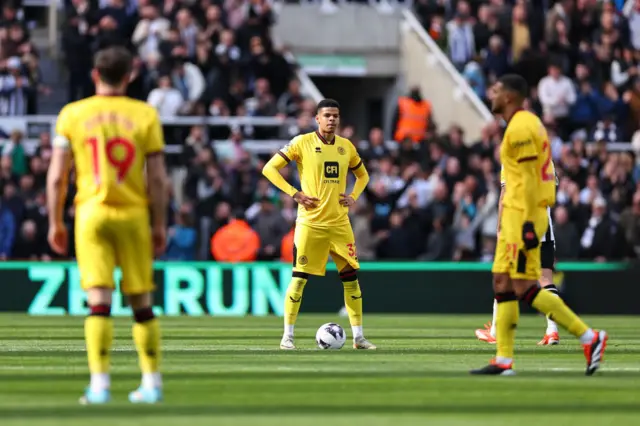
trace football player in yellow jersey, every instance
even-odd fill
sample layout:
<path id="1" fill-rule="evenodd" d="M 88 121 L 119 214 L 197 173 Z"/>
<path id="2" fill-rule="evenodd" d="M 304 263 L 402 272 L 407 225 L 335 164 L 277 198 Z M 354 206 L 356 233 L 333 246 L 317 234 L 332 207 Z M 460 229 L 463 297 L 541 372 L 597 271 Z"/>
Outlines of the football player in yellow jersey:
<path id="1" fill-rule="evenodd" d="M 75 229 L 76 253 L 82 288 L 87 292 L 89 315 L 85 321 L 85 336 L 91 382 L 80 401 L 85 404 L 100 404 L 110 401 L 110 352 L 113 336 L 113 323 L 110 317 L 115 267 L 120 266 L 122 274 L 120 289 L 128 298 L 135 321 L 132 331 L 142 373 L 142 385 L 128 396 L 132 403 L 155 403 L 162 399 L 162 384 L 158 366 L 160 357 L 160 328 L 152 310 L 152 294 L 154 287 L 152 272 L 153 255 L 164 252 L 166 240 L 167 176 L 164 161 L 164 140 L 158 114 L 151 106 L 125 96 L 132 66 L 132 56 L 124 47 L 110 47 L 96 53 L 92 75 L 97 95 L 65 106 L 58 116 L 51 163 L 47 178 L 47 189 L 49 216 L 49 243 L 57 253 L 67 253 L 67 233 L 63 220 L 63 210 L 71 162 L 75 164 L 77 193 L 74 201 L 76 206 Z"/>
<path id="2" fill-rule="evenodd" d="M 553 230 L 553 224 L 551 214 L 551 208 L 547 206 L 548 224 L 548 228 L 541 241 L 540 253 L 541 263 L 541 273 L 540 284 L 542 288 L 559 296 L 558 288 L 553 284 L 553 278 L 555 259 L 555 236 Z M 475 332 L 477 339 L 491 343 L 495 343 L 496 331 L 497 302 L 494 298 L 493 309 L 493 318 L 491 323 L 485 325 L 485 329 L 477 329 Z M 551 317 L 547 315 L 547 328 L 543 338 L 537 345 L 555 345 L 559 344 L 559 337 L 557 325 Z M 501 191 L 499 205 L 499 216 L 501 214 L 506 182 L 504 176 L 504 168 L 502 168 L 500 174 Z M 559 183 L 555 174 L 555 167 L 552 160 L 548 166 L 552 169 L 555 177 L 556 185 Z"/>
<path id="3" fill-rule="evenodd" d="M 586 375 L 591 375 L 600 367 L 608 337 L 606 332 L 592 330 L 556 295 L 548 291 L 542 291 L 538 281 L 541 275 L 540 240 L 548 228 L 547 207 L 555 205 L 555 176 L 551 167 L 551 158 L 546 131 L 538 117 L 521 107 L 528 94 L 527 82 L 519 75 L 504 75 L 493 87 L 492 110 L 506 121 L 507 125 L 500 150 L 501 163 L 504 169 L 504 179 L 507 183 L 502 200 L 502 211 L 499 221 L 498 238 L 492 271 L 494 275 L 493 287 L 497 303 L 496 334 L 497 356 L 485 367 L 470 372 L 474 374 L 497 375 L 514 375 L 513 363 L 515 336 L 519 315 L 518 300 L 522 300 L 546 315 L 551 315 L 553 319 L 581 341 L 586 359 Z"/>
<path id="4" fill-rule="evenodd" d="M 354 236 L 348 216 L 349 207 L 353 205 L 366 187 L 369 177 L 356 149 L 350 141 L 335 134 L 340 122 L 340 106 L 335 100 L 325 99 L 317 105 L 316 120 L 319 127 L 317 131 L 296 137 L 273 157 L 264 167 L 263 174 L 278 188 L 294 198 L 299 205 L 294 238 L 293 269 L 292 278 L 285 297 L 284 334 L 279 348 L 287 350 L 295 349 L 294 340 L 294 327 L 299 311 L 303 290 L 310 275 L 324 276 L 329 254 L 336 264 L 344 287 L 344 298 L 352 329 L 355 349 L 376 349 L 375 345 L 364 338 L 362 324 L 362 296 L 357 277 L 359 267 Z M 293 187 L 283 178 L 279 171 L 293 160 L 297 165 L 301 182 L 301 191 Z M 352 193 L 346 194 L 348 171 L 355 173 L 356 181 Z"/>

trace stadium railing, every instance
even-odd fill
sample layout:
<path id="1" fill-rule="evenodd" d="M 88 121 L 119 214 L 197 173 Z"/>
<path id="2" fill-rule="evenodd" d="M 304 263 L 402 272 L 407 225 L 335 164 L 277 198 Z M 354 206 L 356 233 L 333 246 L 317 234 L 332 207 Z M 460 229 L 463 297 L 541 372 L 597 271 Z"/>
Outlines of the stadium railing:
<path id="1" fill-rule="evenodd" d="M 15 130 L 21 131 L 25 136 L 23 143 L 28 154 L 33 153 L 39 144 L 39 137 L 42 132 L 54 133 L 57 116 L 53 115 L 34 115 L 32 116 L 22 116 L 0 117 L 0 130 L 8 135 Z M 289 124 L 295 124 L 295 119 L 281 119 L 273 117 L 205 117 L 191 116 L 189 117 L 168 117 L 162 118 L 163 125 L 188 127 L 196 125 L 213 126 L 238 126 L 247 125 L 267 127 L 279 127 Z M 267 154 L 272 153 L 286 144 L 289 140 L 281 139 L 257 140 L 245 139 L 242 146 L 249 152 L 257 154 Z M 613 152 L 632 151 L 630 142 L 607 143 L 608 150 Z M 165 151 L 169 154 L 178 154 L 182 152 L 184 146 L 176 144 L 167 146 Z M 228 140 L 215 140 L 216 146 L 224 147 L 232 142 Z M 395 141 L 386 141 L 386 146 L 391 150 L 397 149 L 398 145 Z M 7 138 L 0 138 L 0 145 L 4 144 Z M 367 141 L 363 140 L 360 145 L 367 145 Z"/>

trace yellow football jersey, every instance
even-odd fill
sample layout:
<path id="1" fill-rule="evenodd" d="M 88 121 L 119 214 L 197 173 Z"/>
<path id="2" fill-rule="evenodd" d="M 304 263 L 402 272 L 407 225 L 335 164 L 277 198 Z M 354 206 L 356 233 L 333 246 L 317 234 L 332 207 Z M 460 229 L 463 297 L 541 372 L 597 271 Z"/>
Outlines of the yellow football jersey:
<path id="1" fill-rule="evenodd" d="M 316 131 L 295 137 L 291 142 L 281 149 L 280 154 L 288 161 L 295 161 L 299 172 L 301 183 L 301 189 L 304 194 L 318 198 L 319 202 L 317 208 L 307 211 L 301 204 L 298 208 L 298 215 L 297 222 L 318 227 L 328 227 L 348 223 L 348 208 L 340 205 L 340 193 L 346 193 L 348 170 L 355 170 L 363 165 L 355 147 L 349 140 L 336 135 L 334 141 L 329 142 Z"/>
<path id="2" fill-rule="evenodd" d="M 145 164 L 147 155 L 164 150 L 164 141 L 161 124 L 156 110 L 146 103 L 123 96 L 94 96 L 67 105 L 61 111 L 58 117 L 56 127 L 56 135 L 53 142 L 56 146 L 71 147 L 75 163 L 77 192 L 75 200 L 75 204 L 92 203 L 119 206 L 146 206 L 148 202 L 145 173 Z"/>
<path id="3" fill-rule="evenodd" d="M 525 206 L 523 198 L 527 196 L 536 197 L 536 204 L 542 207 L 547 207 L 555 205 L 556 191 L 556 180 L 554 166 L 551 155 L 551 149 L 546 130 L 543 124 L 535 114 L 525 110 L 516 112 L 508 124 L 503 139 L 500 150 L 500 154 L 502 166 L 501 179 L 502 184 L 509 182 L 503 201 L 505 206 L 524 210 Z M 524 161 L 535 161 L 539 173 L 539 177 L 534 184 L 535 192 L 531 194 L 525 194 L 524 177 L 518 165 Z"/>

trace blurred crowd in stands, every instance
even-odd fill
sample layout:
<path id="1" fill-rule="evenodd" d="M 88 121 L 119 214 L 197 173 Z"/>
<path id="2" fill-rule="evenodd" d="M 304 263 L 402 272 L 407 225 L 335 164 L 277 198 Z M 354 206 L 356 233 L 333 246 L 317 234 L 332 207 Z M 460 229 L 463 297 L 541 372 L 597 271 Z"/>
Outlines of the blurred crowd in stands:
<path id="1" fill-rule="evenodd" d="M 162 1 L 142 0 L 131 2 L 124 0 L 69 0 L 67 4 L 67 17 L 63 37 L 63 47 L 69 72 L 69 100 L 77 100 L 92 94 L 93 88 L 89 73 L 93 54 L 96 50 L 111 44 L 127 45 L 136 55 L 134 77 L 129 89 L 129 95 L 148 102 L 157 108 L 162 117 L 170 118 L 181 115 L 194 115 L 218 117 L 241 116 L 277 117 L 283 120 L 288 117 L 310 120 L 310 108 L 305 106 L 297 81 L 292 81 L 293 69 L 271 42 L 269 31 L 274 19 L 269 0 L 200 0 L 194 1 L 166 0 Z M 279 138 L 279 131 L 272 128 L 258 129 L 248 126 L 238 129 L 251 138 Z M 229 137 L 230 129 L 224 128 L 214 137 L 224 139 Z M 176 138 L 183 140 L 186 135 L 178 134 Z"/>
<path id="2" fill-rule="evenodd" d="M 39 94 L 48 94 L 50 89 L 42 84 L 42 78 L 39 66 L 39 57 L 37 49 L 31 41 L 29 29 L 25 20 L 20 0 L 7 0 L 0 3 L 0 116 L 18 116 L 28 114 L 36 114 Z"/>
<path id="3" fill-rule="evenodd" d="M 261 176 L 261 168 L 273 153 L 256 154 L 244 142 L 248 139 L 286 139 L 315 129 L 313 102 L 303 97 L 289 65 L 271 44 L 268 31 L 273 19 L 268 2 L 261 0 L 138 1 L 138 9 L 129 7 L 123 0 L 68 0 L 63 43 L 71 76 L 69 99 L 78 99 L 92 94 L 88 73 L 92 51 L 110 43 L 127 43 L 139 54 L 130 95 L 150 102 L 165 116 L 193 114 L 292 118 L 291 125 L 269 128 L 245 126 L 195 126 L 184 131 L 165 127 L 168 139 L 183 146 L 180 153 L 167 156 L 173 180 L 167 260 L 291 260 L 293 231 L 298 206 Z M 634 8 L 627 19 L 610 3 L 591 4 L 589 0 L 565 1 L 546 11 L 534 1 L 530 8 L 518 2 L 512 7 L 499 0 L 471 3 L 459 0 L 452 9 L 447 2 L 420 0 L 414 5 L 424 24 L 484 100 L 492 80 L 511 69 L 526 76 L 532 88 L 530 107 L 541 114 L 549 126 L 553 156 L 559 180 L 558 203 L 553 212 L 558 260 L 609 261 L 640 256 L 640 161 L 640 134 L 634 136 L 640 112 L 640 86 L 636 81 L 634 22 L 640 22 Z M 382 129 L 357 129 L 345 122 L 339 132 L 358 147 L 372 180 L 351 214 L 360 260 L 491 261 L 496 240 L 497 206 L 500 190 L 498 152 L 502 129 L 498 121 L 487 124 L 479 141 L 468 141 L 460 128 L 440 129 L 430 116 L 431 105 L 414 108 L 409 99 L 422 99 L 414 90 L 399 105 L 394 126 L 422 130 L 424 137 L 394 129 L 394 142 L 386 144 Z M 50 156 L 50 135 L 43 132 L 36 152 L 26 152 L 20 132 L 12 132 L 0 155 L 0 259 L 55 259 L 48 248 L 44 184 Z M 627 152 L 611 152 L 608 142 L 632 139 L 633 148 Z M 300 188 L 295 164 L 281 170 L 290 183 Z M 403 119 L 404 112 L 421 111 L 426 123 Z M 71 233 L 74 213 L 71 188 L 66 213 Z"/>
<path id="4" fill-rule="evenodd" d="M 524 76 L 531 87 L 530 105 L 564 140 L 569 140 L 576 131 L 584 138 L 609 142 L 629 141 L 640 124 L 640 1 L 606 0 L 505 1 L 497 0 L 471 2 L 464 0 L 456 2 L 455 7 L 448 7 L 449 3 L 429 0 L 418 0 L 415 4 L 416 14 L 429 33 L 449 56 L 479 96 L 486 100 L 488 89 L 497 77 L 508 72 L 515 72 Z"/>

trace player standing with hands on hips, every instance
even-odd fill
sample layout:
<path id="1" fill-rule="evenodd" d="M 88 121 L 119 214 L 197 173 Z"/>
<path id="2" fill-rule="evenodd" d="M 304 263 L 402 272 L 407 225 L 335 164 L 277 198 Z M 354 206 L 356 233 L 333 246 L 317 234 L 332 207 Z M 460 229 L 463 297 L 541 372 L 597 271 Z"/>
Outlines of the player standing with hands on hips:
<path id="1" fill-rule="evenodd" d="M 559 324 L 579 339 L 583 346 L 586 359 L 586 375 L 591 375 L 600 367 L 608 337 L 606 331 L 596 331 L 589 327 L 556 295 L 549 291 L 543 291 L 538 283 L 541 276 L 541 264 L 540 241 L 549 227 L 547 208 L 554 205 L 556 196 L 555 177 L 551 163 L 551 152 L 545 127 L 538 117 L 521 107 L 528 94 L 527 83 L 520 75 L 503 75 L 493 87 L 492 111 L 502 116 L 507 125 L 500 149 L 500 157 L 504 172 L 505 185 L 496 251 L 492 270 L 494 277 L 493 287 L 497 304 L 496 333 L 497 356 L 486 367 L 471 371 L 472 374 L 499 375 L 514 375 L 513 364 L 515 333 L 519 317 L 519 299 L 524 301 L 545 315 L 549 315 Z"/>
<path id="2" fill-rule="evenodd" d="M 81 278 L 81 286 L 87 293 L 89 315 L 85 321 L 85 337 L 89 368 L 91 375 L 90 384 L 79 401 L 84 404 L 102 404 L 110 401 L 110 353 L 113 337 L 113 322 L 111 316 L 112 293 L 115 289 L 114 270 L 117 265 L 122 270 L 121 290 L 128 298 L 135 320 L 132 332 L 142 374 L 142 386 L 128 395 L 131 403 L 156 403 L 162 400 L 162 382 L 159 370 L 160 352 L 160 327 L 152 309 L 152 293 L 155 288 L 152 269 L 153 255 L 163 254 L 166 245 L 167 175 L 164 160 L 164 139 L 158 114 L 154 108 L 143 102 L 125 96 L 132 69 L 133 57 L 125 47 L 110 47 L 96 53 L 91 75 L 96 87 L 96 96 L 69 104 L 62 109 L 57 120 L 51 163 L 47 178 L 47 191 L 49 218 L 49 245 L 59 254 L 67 254 L 68 236 L 63 220 L 63 208 L 67 193 L 67 183 L 72 160 L 75 164 L 77 192 L 76 196 L 75 237 L 77 262 Z"/>
<path id="3" fill-rule="evenodd" d="M 263 175 L 282 191 L 293 197 L 299 205 L 294 238 L 292 279 L 285 296 L 284 334 L 279 347 L 285 350 L 294 350 L 294 327 L 298 314 L 304 288 L 310 275 L 324 276 L 329 254 L 336 264 L 344 287 L 344 298 L 352 329 L 355 349 L 376 349 L 375 345 L 364 338 L 362 323 L 362 295 L 357 276 L 359 267 L 354 236 L 348 216 L 349 209 L 363 192 L 369 180 L 369 176 L 354 146 L 350 141 L 335 134 L 340 122 L 340 106 L 335 100 L 325 99 L 318 103 L 316 110 L 317 131 L 298 136 L 278 152 L 264 167 Z M 278 172 L 292 161 L 296 162 L 301 182 L 301 190 L 294 188 Z M 355 174 L 356 181 L 352 193 L 346 194 L 348 170 Z"/>

